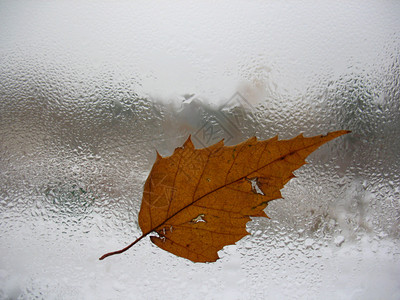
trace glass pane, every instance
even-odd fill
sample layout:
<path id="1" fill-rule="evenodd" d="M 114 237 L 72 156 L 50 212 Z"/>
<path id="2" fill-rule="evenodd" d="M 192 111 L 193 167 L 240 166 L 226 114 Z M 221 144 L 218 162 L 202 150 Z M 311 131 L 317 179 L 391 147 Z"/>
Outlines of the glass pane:
<path id="1" fill-rule="evenodd" d="M 144 1 L 78 1 L 1 1 L 0 9 L 0 299 L 266 299 L 398 299 L 400 295 L 400 233 L 400 89 L 399 55 L 400 43 L 400 1 L 394 1 L 218 1 L 172 1 L 159 3 Z M 163 251 L 145 238 L 126 253 L 99 261 L 101 254 L 122 248 L 142 234 L 137 221 L 144 183 L 156 158 L 156 150 L 163 156 L 169 155 L 191 135 L 196 147 L 208 146 L 224 138 L 227 145 L 233 145 L 253 136 L 263 140 L 277 135 L 285 140 L 302 133 L 308 137 L 340 129 L 352 130 L 351 134 L 328 143 L 312 154 L 282 191 L 283 199 L 273 200 L 265 211 L 271 219 L 255 218 L 246 227 L 251 234 L 219 252 L 221 259 L 214 263 L 195 263 Z"/>

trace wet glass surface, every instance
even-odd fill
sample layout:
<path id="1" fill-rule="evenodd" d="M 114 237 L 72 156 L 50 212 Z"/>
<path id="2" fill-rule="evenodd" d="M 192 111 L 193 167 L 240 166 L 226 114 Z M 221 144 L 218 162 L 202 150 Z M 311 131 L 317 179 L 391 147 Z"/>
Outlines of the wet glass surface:
<path id="1" fill-rule="evenodd" d="M 400 5 L 399 1 L 305 2 L 249 2 L 245 1 L 152 3 L 121 1 L 117 3 L 82 1 L 72 4 L 68 2 L 1 1 L 0 9 L 0 299 L 266 299 L 398 299 L 400 295 L 400 177 L 400 55 Z M 191 135 L 196 147 L 208 146 L 224 137 L 227 144 L 235 144 L 255 135 L 262 140 L 272 137 L 291 138 L 303 132 L 307 137 L 341 129 L 352 130 L 351 134 L 328 143 L 315 152 L 282 191 L 283 199 L 273 201 L 266 210 L 271 219 L 256 218 L 247 225 L 250 235 L 220 251 L 221 259 L 214 263 L 195 264 L 159 249 L 146 238 L 122 255 L 98 261 L 102 254 L 125 246 L 141 234 L 137 221 L 144 183 L 158 152 L 168 156 Z"/>

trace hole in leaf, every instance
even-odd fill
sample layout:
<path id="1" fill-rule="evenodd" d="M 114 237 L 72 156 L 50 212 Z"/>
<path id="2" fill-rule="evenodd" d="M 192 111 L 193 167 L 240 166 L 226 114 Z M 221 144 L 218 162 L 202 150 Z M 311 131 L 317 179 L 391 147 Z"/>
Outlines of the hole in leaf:
<path id="1" fill-rule="evenodd" d="M 259 186 L 258 177 L 253 178 L 247 179 L 251 184 L 252 188 L 252 191 L 257 194 L 265 195 L 262 190 L 261 190 Z"/>
<path id="2" fill-rule="evenodd" d="M 201 222 L 207 223 L 206 222 L 206 220 L 202 219 L 206 216 L 204 214 L 200 214 L 195 218 L 193 218 L 190 222 L 190 223 L 195 224 Z"/>

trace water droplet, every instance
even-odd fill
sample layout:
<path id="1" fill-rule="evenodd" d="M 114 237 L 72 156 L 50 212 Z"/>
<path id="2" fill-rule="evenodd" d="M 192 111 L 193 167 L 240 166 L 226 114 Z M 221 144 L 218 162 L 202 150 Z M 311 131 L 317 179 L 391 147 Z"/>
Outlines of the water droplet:
<path id="1" fill-rule="evenodd" d="M 341 235 L 337 236 L 334 240 L 335 245 L 338 247 L 340 247 L 343 243 L 345 240 L 346 239 L 342 236 Z"/>
<path id="2" fill-rule="evenodd" d="M 314 240 L 310 238 L 307 238 L 304 243 L 305 247 L 307 248 L 311 247 L 314 243 Z"/>

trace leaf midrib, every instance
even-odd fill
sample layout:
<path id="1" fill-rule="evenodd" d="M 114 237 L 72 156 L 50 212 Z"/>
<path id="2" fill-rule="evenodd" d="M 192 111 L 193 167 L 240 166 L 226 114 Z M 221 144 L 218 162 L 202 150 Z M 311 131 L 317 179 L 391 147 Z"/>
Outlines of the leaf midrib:
<path id="1" fill-rule="evenodd" d="M 167 222 L 178 214 L 197 202 L 211 194 L 230 185 L 239 181 L 245 178 L 251 174 L 256 172 L 280 160 L 284 160 L 287 156 L 291 155 L 297 152 L 311 147 L 319 143 L 317 143 L 292 151 L 285 155 L 281 156 L 278 158 L 270 162 L 263 166 L 258 168 L 247 174 L 239 178 L 214 189 L 201 196 L 195 200 L 183 207 L 173 214 L 165 219 L 164 221 L 147 232 L 142 234 L 142 236 L 146 236 L 152 232 L 154 231 L 157 232 L 156 229 L 166 224 Z M 207 165 L 208 161 L 209 161 L 210 155 L 208 157 L 205 165 Z M 200 177 L 199 181 L 199 183 L 204 173 L 204 169 L 203 172 Z M 199 184 L 198 184 L 194 192 L 195 194 L 196 192 Z M 174 201 L 173 200 L 172 198 L 170 202 Z M 177 175 L 176 173 L 175 178 Z M 210 154 L 212 153 L 211 151 Z"/>

